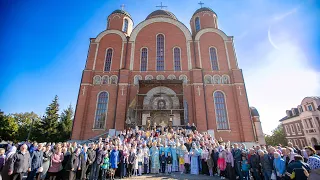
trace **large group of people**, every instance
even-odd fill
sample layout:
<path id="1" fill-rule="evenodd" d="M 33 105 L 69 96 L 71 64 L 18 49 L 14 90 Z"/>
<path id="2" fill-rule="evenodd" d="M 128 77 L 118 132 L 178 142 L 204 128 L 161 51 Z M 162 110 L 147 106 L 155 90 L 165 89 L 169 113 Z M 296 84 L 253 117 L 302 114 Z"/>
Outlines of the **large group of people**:
<path id="1" fill-rule="evenodd" d="M 18 144 L 9 143 L 7 149 L 0 149 L 0 180 L 11 180 L 22 179 L 26 173 L 28 180 L 43 180 L 47 179 L 54 180 L 73 180 L 77 179 L 84 180 L 112 179 L 116 177 L 123 178 L 128 178 L 145 174 L 169 174 L 173 172 L 197 175 L 202 174 L 209 176 L 218 176 L 222 179 L 252 179 L 256 180 L 285 179 L 295 179 L 299 180 L 310 179 L 320 179 L 320 156 L 313 147 L 308 146 L 301 149 L 291 143 L 286 146 L 269 146 L 259 145 L 248 148 L 243 143 L 239 144 L 227 142 L 220 139 L 214 139 L 209 133 L 199 133 L 195 125 L 187 125 L 185 129 L 168 127 L 140 128 L 128 129 L 112 137 L 101 138 L 96 142 L 81 144 L 75 142 L 49 143 L 26 142 Z"/>

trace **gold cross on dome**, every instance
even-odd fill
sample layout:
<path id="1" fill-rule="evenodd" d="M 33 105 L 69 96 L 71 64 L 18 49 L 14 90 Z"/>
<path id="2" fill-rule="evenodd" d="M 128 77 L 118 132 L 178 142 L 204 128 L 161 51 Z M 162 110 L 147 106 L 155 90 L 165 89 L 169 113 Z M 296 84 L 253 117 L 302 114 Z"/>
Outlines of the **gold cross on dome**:
<path id="1" fill-rule="evenodd" d="M 125 6 L 125 5 L 123 4 L 120 6 L 123 11 Z"/>
<path id="2" fill-rule="evenodd" d="M 164 9 L 162 8 L 166 7 L 168 6 L 163 6 L 161 1 L 160 6 L 156 6 L 156 7 L 160 7 L 160 9 Z"/>
<path id="3" fill-rule="evenodd" d="M 201 6 L 201 9 L 204 3 L 200 1 L 198 4 Z"/>

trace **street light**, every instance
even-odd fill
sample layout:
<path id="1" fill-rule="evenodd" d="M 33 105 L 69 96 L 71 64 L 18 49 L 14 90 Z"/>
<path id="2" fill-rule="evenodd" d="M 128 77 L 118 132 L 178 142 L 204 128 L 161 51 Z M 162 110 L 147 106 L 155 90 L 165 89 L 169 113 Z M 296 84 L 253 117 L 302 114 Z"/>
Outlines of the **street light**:
<path id="1" fill-rule="evenodd" d="M 34 118 L 32 118 L 32 122 L 30 127 L 29 130 L 27 138 L 27 142 L 29 140 L 31 132 L 33 126 L 34 120 Z"/>

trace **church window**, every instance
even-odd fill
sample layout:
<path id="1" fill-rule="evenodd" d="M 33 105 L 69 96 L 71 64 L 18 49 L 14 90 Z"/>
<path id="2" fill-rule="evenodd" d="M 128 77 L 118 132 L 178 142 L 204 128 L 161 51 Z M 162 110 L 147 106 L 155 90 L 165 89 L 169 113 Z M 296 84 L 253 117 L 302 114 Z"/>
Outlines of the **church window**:
<path id="1" fill-rule="evenodd" d="M 214 100 L 216 116 L 217 128 L 219 130 L 227 130 L 229 129 L 227 113 L 226 107 L 225 98 L 224 94 L 220 91 L 218 91 L 214 93 Z"/>
<path id="2" fill-rule="evenodd" d="M 114 75 L 110 77 L 110 84 L 117 84 L 118 82 L 118 77 L 115 75 Z"/>
<path id="3" fill-rule="evenodd" d="M 204 80 L 205 84 L 212 84 L 212 76 L 208 75 L 205 75 Z"/>
<path id="4" fill-rule="evenodd" d="M 176 78 L 176 76 L 172 74 L 168 76 L 167 79 L 171 80 L 175 80 Z"/>
<path id="5" fill-rule="evenodd" d="M 106 92 L 101 92 L 98 96 L 96 111 L 95 117 L 94 128 L 95 129 L 104 129 L 106 117 L 107 117 L 108 99 L 108 93 Z"/>
<path id="6" fill-rule="evenodd" d="M 214 75 L 213 78 L 213 83 L 216 84 L 221 84 L 221 77 L 218 75 Z"/>
<path id="7" fill-rule="evenodd" d="M 143 48 L 141 51 L 141 65 L 140 70 L 143 71 L 147 71 L 147 66 L 148 54 L 148 50 L 147 48 Z"/>
<path id="8" fill-rule="evenodd" d="M 156 78 L 158 80 L 165 80 L 165 77 L 162 75 L 157 75 Z"/>
<path id="9" fill-rule="evenodd" d="M 103 76 L 102 79 L 102 84 L 109 84 L 109 77 L 107 76 Z"/>
<path id="10" fill-rule="evenodd" d="M 113 52 L 113 50 L 112 49 L 108 49 L 106 55 L 105 65 L 105 69 L 103 70 L 108 71 L 110 71 L 111 67 L 112 58 Z"/>
<path id="11" fill-rule="evenodd" d="M 163 71 L 164 69 L 164 35 L 162 34 L 158 34 L 157 37 L 157 67 L 157 71 Z"/>
<path id="12" fill-rule="evenodd" d="M 180 48 L 176 48 L 178 47 L 174 48 L 174 70 L 177 71 L 181 71 L 180 58 Z"/>
<path id="13" fill-rule="evenodd" d="M 197 33 L 200 29 L 200 19 L 201 18 L 197 17 L 195 19 L 195 27 Z"/>
<path id="14" fill-rule="evenodd" d="M 134 85 L 139 85 L 139 80 L 142 80 L 142 76 L 140 75 L 135 75 L 134 78 Z"/>
<path id="15" fill-rule="evenodd" d="M 222 78 L 222 84 L 229 84 L 229 76 L 227 75 L 223 75 Z"/>
<path id="16" fill-rule="evenodd" d="M 101 84 L 101 76 L 97 75 L 95 76 L 94 76 L 93 80 L 93 84 L 97 85 L 95 84 Z"/>
<path id="17" fill-rule="evenodd" d="M 145 78 L 145 80 L 152 80 L 153 78 L 153 76 L 151 75 L 146 75 Z"/>
<path id="18" fill-rule="evenodd" d="M 211 47 L 209 51 L 210 51 L 210 58 L 212 70 L 219 70 L 218 66 L 217 55 L 216 48 L 212 47 Z"/>
<path id="19" fill-rule="evenodd" d="M 123 32 L 127 33 L 128 27 L 128 20 L 126 19 L 124 19 Z"/>
<path id="20" fill-rule="evenodd" d="M 187 76 L 185 75 L 181 75 L 178 77 L 180 78 L 178 79 L 183 81 L 183 84 L 187 84 Z"/>

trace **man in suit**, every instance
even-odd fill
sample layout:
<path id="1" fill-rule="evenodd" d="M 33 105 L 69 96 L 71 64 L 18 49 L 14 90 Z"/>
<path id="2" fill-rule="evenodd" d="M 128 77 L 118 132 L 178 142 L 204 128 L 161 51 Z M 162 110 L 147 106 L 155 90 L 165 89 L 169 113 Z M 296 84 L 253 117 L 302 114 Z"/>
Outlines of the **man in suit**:
<path id="1" fill-rule="evenodd" d="M 9 163 L 9 168 L 8 175 L 10 175 L 12 180 L 22 180 L 23 178 L 23 174 L 27 172 L 28 170 L 29 172 L 31 171 L 30 164 L 30 155 L 27 149 L 29 147 L 25 144 L 24 144 L 20 147 L 20 151 L 14 154 L 11 161 Z"/>
<path id="2" fill-rule="evenodd" d="M 86 174 L 88 166 L 87 164 L 88 160 L 88 155 L 87 148 L 88 150 L 87 146 L 83 146 L 82 152 L 81 152 L 80 156 L 80 160 L 81 168 L 78 172 L 80 175 L 80 180 L 85 180 L 86 178 Z"/>
<path id="3" fill-rule="evenodd" d="M 33 151 L 30 154 L 31 158 L 30 163 L 31 170 L 28 174 L 27 180 L 33 180 L 36 175 L 37 178 L 35 179 L 38 179 L 38 176 L 41 176 L 41 173 L 43 169 L 42 167 L 43 159 L 43 150 L 42 152 L 43 145 L 41 143 L 37 145 L 39 146 L 35 146 Z"/>
<path id="4" fill-rule="evenodd" d="M 88 156 L 87 163 L 87 171 L 86 173 L 87 177 L 90 177 L 91 175 L 90 171 L 91 172 L 92 165 L 95 161 L 96 157 L 96 145 L 94 144 L 89 144 L 89 147 L 87 151 Z"/>

